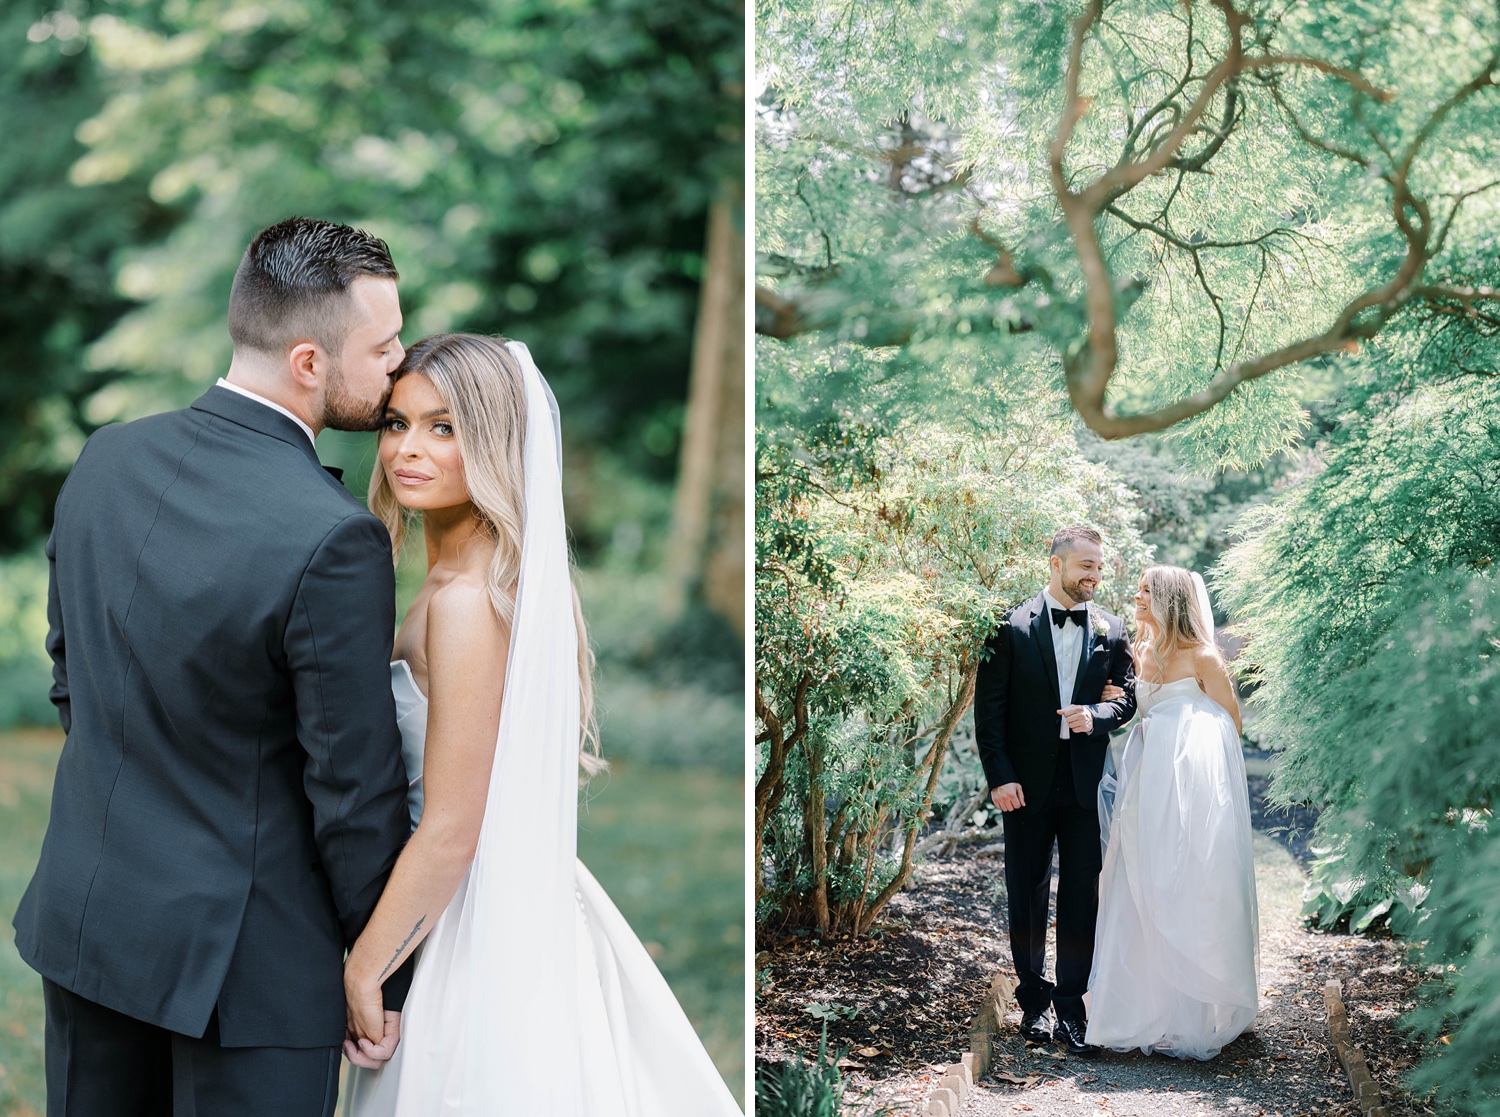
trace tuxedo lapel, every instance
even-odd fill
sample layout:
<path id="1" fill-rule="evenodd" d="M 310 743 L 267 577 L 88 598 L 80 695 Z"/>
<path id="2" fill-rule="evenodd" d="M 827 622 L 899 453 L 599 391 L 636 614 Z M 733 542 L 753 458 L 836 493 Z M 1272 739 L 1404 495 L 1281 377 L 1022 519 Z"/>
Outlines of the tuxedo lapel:
<path id="1" fill-rule="evenodd" d="M 1039 595 L 1034 602 L 1035 613 L 1031 625 L 1032 635 L 1041 660 L 1045 680 L 1058 705 L 1061 706 L 1059 690 L 1056 656 L 1052 638 L 1052 624 L 1049 610 L 1043 597 Z"/>
<path id="2" fill-rule="evenodd" d="M 1088 625 L 1085 630 L 1082 650 L 1074 685 L 1074 693 L 1070 700 L 1074 704 L 1078 704 L 1082 701 L 1080 695 L 1089 692 L 1086 688 L 1086 677 L 1094 663 L 1095 653 L 1101 653 L 1098 657 L 1100 664 L 1106 662 L 1108 649 L 1108 636 L 1096 635 L 1093 628 L 1097 616 L 1090 607 Z"/>
<path id="3" fill-rule="evenodd" d="M 1080 646 L 1080 655 L 1074 677 L 1074 688 L 1068 702 L 1076 705 L 1079 701 L 1079 693 L 1084 690 L 1085 679 L 1094 647 L 1093 612 L 1086 606 L 1086 621 Z"/>

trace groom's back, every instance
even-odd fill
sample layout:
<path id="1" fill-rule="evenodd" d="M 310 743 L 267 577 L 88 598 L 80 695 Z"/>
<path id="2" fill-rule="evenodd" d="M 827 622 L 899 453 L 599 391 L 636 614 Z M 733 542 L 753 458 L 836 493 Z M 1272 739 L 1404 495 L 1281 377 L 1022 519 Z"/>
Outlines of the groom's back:
<path id="1" fill-rule="evenodd" d="M 320 467 L 299 428 L 263 405 L 217 388 L 192 408 L 101 430 L 90 440 L 60 498 L 48 553 L 54 565 L 49 649 L 60 666 L 54 693 L 68 737 L 58 768 L 49 830 L 36 876 L 17 916 L 17 946 L 39 972 L 91 1000 L 175 1031 L 198 1035 L 216 1007 L 225 1042 L 292 1046 L 326 1042 L 343 1010 L 338 978 L 349 919 L 361 924 L 405 832 L 404 797 L 385 662 L 394 618 L 388 545 L 379 524 Z M 360 874 L 357 898 L 329 878 L 312 796 L 323 721 L 364 718 L 365 798 L 346 809 L 364 812 L 370 869 Z M 329 709 L 309 708 L 308 581 L 322 577 L 347 597 L 341 611 L 367 611 L 353 667 L 338 673 L 353 693 L 327 695 Z M 287 1019 L 288 996 L 319 1001 L 300 1021 Z"/>
<path id="2" fill-rule="evenodd" d="M 286 684 L 284 637 L 287 609 L 308 556 L 333 525 L 364 509 L 292 446 L 187 408 L 97 432 L 80 459 L 58 506 L 53 540 L 70 675 L 82 664 L 92 679 L 118 685 L 71 691 L 73 732 L 97 743 L 144 731 L 181 746 L 187 762 L 195 764 L 199 747 L 212 748 L 220 729 L 243 733 L 245 713 L 273 704 Z"/>

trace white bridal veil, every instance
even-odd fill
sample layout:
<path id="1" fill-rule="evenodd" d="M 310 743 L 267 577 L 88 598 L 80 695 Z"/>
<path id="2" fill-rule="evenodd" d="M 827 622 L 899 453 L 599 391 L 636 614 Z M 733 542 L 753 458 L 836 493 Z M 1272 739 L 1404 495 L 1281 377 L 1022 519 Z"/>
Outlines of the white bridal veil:
<path id="1" fill-rule="evenodd" d="M 1196 594 L 1196 598 L 1202 622 L 1208 639 L 1212 643 L 1216 635 L 1211 601 L 1204 580 L 1200 574 L 1195 571 L 1190 573 Z"/>

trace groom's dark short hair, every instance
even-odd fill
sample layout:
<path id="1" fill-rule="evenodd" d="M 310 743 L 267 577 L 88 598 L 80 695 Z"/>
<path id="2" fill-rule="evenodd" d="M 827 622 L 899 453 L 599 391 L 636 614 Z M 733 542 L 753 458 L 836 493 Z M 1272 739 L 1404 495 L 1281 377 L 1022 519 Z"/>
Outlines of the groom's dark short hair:
<path id="1" fill-rule="evenodd" d="M 1049 554 L 1053 556 L 1069 553 L 1076 549 L 1080 542 L 1086 541 L 1102 547 L 1103 539 L 1099 532 L 1091 528 L 1083 526 L 1071 526 L 1060 529 L 1053 537 Z"/>
<path id="2" fill-rule="evenodd" d="M 352 326 L 347 289 L 360 276 L 399 279 L 386 243 L 359 228 L 295 216 L 262 231 L 250 244 L 235 274 L 229 302 L 228 326 L 235 348 L 278 354 L 299 340 L 310 339 L 336 359 Z"/>

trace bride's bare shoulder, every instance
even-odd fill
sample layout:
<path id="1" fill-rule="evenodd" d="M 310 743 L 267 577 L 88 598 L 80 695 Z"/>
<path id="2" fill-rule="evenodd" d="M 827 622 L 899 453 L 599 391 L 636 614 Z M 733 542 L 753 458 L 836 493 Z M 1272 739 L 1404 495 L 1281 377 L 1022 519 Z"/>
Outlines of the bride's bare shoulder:
<path id="1" fill-rule="evenodd" d="M 1220 674 L 1224 674 L 1226 670 L 1223 660 L 1216 647 L 1210 644 L 1199 644 L 1192 649 L 1192 662 L 1195 672 L 1200 679 Z"/>
<path id="2" fill-rule="evenodd" d="M 433 591 L 427 603 L 425 642 L 429 664 L 440 660 L 482 658 L 503 660 L 507 650 L 509 630 L 496 611 L 486 583 L 481 576 L 460 575 L 445 582 Z"/>

